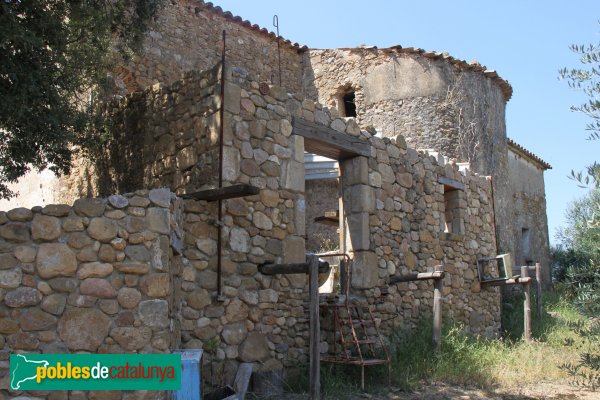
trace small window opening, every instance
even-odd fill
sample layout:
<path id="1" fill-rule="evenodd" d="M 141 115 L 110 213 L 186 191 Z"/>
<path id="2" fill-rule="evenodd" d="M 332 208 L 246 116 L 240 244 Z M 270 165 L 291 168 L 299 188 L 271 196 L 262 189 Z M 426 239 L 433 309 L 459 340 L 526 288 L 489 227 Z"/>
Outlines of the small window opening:
<path id="1" fill-rule="evenodd" d="M 347 117 L 356 117 L 357 115 L 356 110 L 355 97 L 355 93 L 356 92 L 352 91 L 343 95 L 342 100 L 343 100 L 344 110 L 344 115 Z"/>
<path id="2" fill-rule="evenodd" d="M 442 229 L 445 233 L 462 234 L 464 233 L 464 225 L 463 214 L 461 211 L 461 191 L 448 185 L 444 185 L 444 216 Z"/>
<path id="3" fill-rule="evenodd" d="M 530 241 L 530 229 L 526 228 L 522 228 L 521 237 L 521 246 L 524 265 L 530 265 L 534 262 L 531 260 L 531 256 L 530 254 L 531 250 Z"/>

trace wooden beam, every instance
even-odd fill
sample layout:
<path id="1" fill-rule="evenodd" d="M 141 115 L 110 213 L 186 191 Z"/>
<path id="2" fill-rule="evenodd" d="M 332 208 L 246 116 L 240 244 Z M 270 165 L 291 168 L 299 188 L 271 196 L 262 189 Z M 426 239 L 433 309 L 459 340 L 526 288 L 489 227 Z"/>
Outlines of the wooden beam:
<path id="1" fill-rule="evenodd" d="M 311 400 L 319 400 L 320 396 L 320 331 L 318 279 L 320 262 L 317 257 L 313 255 L 308 258 L 309 282 L 310 310 L 310 336 L 309 349 L 310 355 L 309 364 L 309 391 Z"/>
<path id="2" fill-rule="evenodd" d="M 237 184 L 235 185 L 227 186 L 222 188 L 210 189 L 189 193 L 181 195 L 182 198 L 199 200 L 212 201 L 243 197 L 259 194 L 260 188 L 246 184 Z"/>
<path id="3" fill-rule="evenodd" d="M 436 272 L 420 273 L 415 273 L 404 275 L 398 276 L 394 276 L 390 277 L 389 282 L 390 284 L 403 282 L 407 282 L 432 279 L 436 280 L 440 280 L 444 278 L 446 272 L 440 271 L 434 271 Z"/>
<path id="4" fill-rule="evenodd" d="M 436 279 L 434 283 L 433 311 L 433 317 L 432 340 L 434 352 L 436 354 L 440 354 L 441 350 L 441 346 L 442 318 L 442 301 L 443 283 L 443 279 Z M 441 266 L 436 266 L 436 272 L 441 270 Z"/>
<path id="5" fill-rule="evenodd" d="M 524 335 L 526 341 L 531 341 L 532 324 L 531 313 L 530 283 L 531 282 L 523 283 L 524 301 Z M 528 278 L 529 269 L 526 265 L 521 268 L 521 274 L 524 278 Z"/>
<path id="6" fill-rule="evenodd" d="M 530 283 L 533 279 L 530 277 L 523 277 L 518 276 L 508 279 L 502 278 L 480 281 L 481 286 L 502 286 L 507 285 L 526 284 Z"/>
<path id="7" fill-rule="evenodd" d="M 258 271 L 265 275 L 286 274 L 309 273 L 309 263 L 278 264 L 265 263 L 258 266 Z M 318 261 L 318 268 L 320 273 L 327 273 L 330 269 L 329 263 L 325 261 Z"/>
<path id="8" fill-rule="evenodd" d="M 442 176 L 438 176 L 438 183 L 440 183 L 450 187 L 454 189 L 463 190 L 463 192 L 466 188 L 466 185 L 463 183 L 459 181 Z"/>
<path id="9" fill-rule="evenodd" d="M 293 128 L 293 133 L 305 138 L 304 145 L 305 151 L 338 160 L 342 160 L 358 156 L 370 157 L 371 153 L 370 144 L 366 141 L 357 138 L 348 134 L 341 133 L 329 127 L 312 122 L 299 118 L 294 117 L 292 122 Z"/>

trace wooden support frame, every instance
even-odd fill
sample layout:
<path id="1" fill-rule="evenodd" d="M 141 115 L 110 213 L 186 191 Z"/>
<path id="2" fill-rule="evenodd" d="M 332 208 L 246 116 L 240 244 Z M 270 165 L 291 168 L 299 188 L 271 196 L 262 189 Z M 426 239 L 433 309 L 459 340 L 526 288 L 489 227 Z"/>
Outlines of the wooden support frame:
<path id="1" fill-rule="evenodd" d="M 420 273 L 415 273 L 391 277 L 389 281 L 390 284 L 396 283 L 426 280 L 434 280 L 433 316 L 432 342 L 435 355 L 441 353 L 442 309 L 443 280 L 445 276 L 442 265 L 437 265 L 434 272 Z"/>
<path id="2" fill-rule="evenodd" d="M 530 280 L 523 283 L 524 301 L 524 336 L 526 341 L 531 341 L 532 329 L 531 309 L 530 286 Z M 523 278 L 528 278 L 529 271 L 529 267 L 523 266 L 521 269 L 521 274 Z"/>
<path id="3" fill-rule="evenodd" d="M 309 312 L 310 316 L 309 325 L 310 330 L 309 335 L 310 339 L 309 348 L 310 359 L 309 364 L 309 388 L 311 400 L 319 400 L 320 396 L 320 329 L 318 281 L 319 272 L 327 272 L 329 269 L 329 262 L 320 261 L 318 257 L 314 255 L 307 255 L 307 263 L 285 264 L 263 264 L 258 267 L 259 271 L 266 275 L 282 274 L 305 273 L 309 273 L 309 295 L 310 299 Z"/>
<path id="4" fill-rule="evenodd" d="M 294 117 L 292 121 L 293 133 L 305 138 L 304 142 L 305 152 L 314 153 L 336 160 L 342 160 L 358 156 L 371 157 L 371 147 L 369 143 L 356 137 L 342 133 L 323 125 L 300 118 Z"/>

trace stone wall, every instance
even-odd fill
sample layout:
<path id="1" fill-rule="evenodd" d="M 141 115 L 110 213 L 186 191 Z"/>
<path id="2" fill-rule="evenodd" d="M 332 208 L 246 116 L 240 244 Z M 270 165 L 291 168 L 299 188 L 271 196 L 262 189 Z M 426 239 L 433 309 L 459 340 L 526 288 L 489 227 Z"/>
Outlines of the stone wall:
<path id="1" fill-rule="evenodd" d="M 169 84 L 179 79 L 182 73 L 195 70 L 206 70 L 221 61 L 222 49 L 222 32 L 226 30 L 226 57 L 228 62 L 246 67 L 262 81 L 279 83 L 279 56 L 276 36 L 268 31 L 223 11 L 209 3 L 193 0 L 177 0 L 166 4 L 157 17 L 153 26 L 146 36 L 141 54 L 135 55 L 130 62 L 124 62 L 116 68 L 116 83 L 123 93 L 138 91 L 148 88 L 156 83 Z M 280 45 L 282 85 L 295 92 L 301 92 L 302 56 L 303 48 L 281 38 Z"/>
<path id="2" fill-rule="evenodd" d="M 530 265 L 537 262 L 541 263 L 544 283 L 551 284 L 551 277 L 548 230 L 546 211 L 546 200 L 543 174 L 545 168 L 535 161 L 523 156 L 521 151 L 509 149 L 508 157 L 513 206 L 513 237 L 515 252 L 515 265 Z"/>
<path id="3" fill-rule="evenodd" d="M 401 326 L 412 327 L 431 314 L 432 289 L 427 282 L 389 285 L 389 277 L 410 272 L 430 271 L 439 263 L 445 267 L 444 319 L 464 323 L 467 331 L 493 337 L 499 333 L 500 296 L 497 288 L 481 289 L 476 279 L 476 258 L 496 254 L 489 180 L 468 172 L 461 174 L 455 164 L 440 164 L 435 158 L 407 147 L 403 136 L 382 139 L 360 129 L 353 118 L 338 118 L 335 112 L 274 85 L 261 95 L 258 78 L 240 68 L 230 68 L 225 100 L 224 151 L 228 158 L 225 184 L 248 183 L 261 189 L 259 195 L 223 200 L 222 287 L 218 290 L 216 218 L 218 203 L 176 199 L 168 189 L 139 190 L 133 194 L 78 200 L 73 205 L 14 210 L 4 214 L 0 234 L 3 239 L 3 334 L 5 358 L 11 351 L 168 351 L 178 347 L 206 349 L 206 376 L 231 377 L 240 362 L 255 362 L 268 369 L 308 362 L 308 291 L 306 275 L 267 276 L 258 272 L 258 265 L 267 262 L 288 263 L 305 261 L 306 207 L 304 169 L 304 138 L 294 133 L 292 118 L 303 118 L 370 144 L 371 156 L 341 160 L 343 235 L 342 249 L 352 257 L 352 296 L 372 307 L 385 334 Z M 188 75 L 179 83 L 126 96 L 114 112 L 127 128 L 129 137 L 156 137 L 156 131 L 175 141 L 169 156 L 176 164 L 184 142 L 190 149 L 189 186 L 173 186 L 175 190 L 195 190 L 196 178 L 206 174 L 204 153 L 210 152 L 215 142 L 212 129 L 196 129 L 199 115 L 189 110 L 190 105 L 220 104 L 218 95 L 196 98 L 215 69 L 205 73 Z M 145 173 L 130 181 L 127 174 L 111 174 L 114 189 L 127 189 L 132 183 L 158 186 L 179 180 L 146 179 L 145 170 L 154 172 L 164 157 L 144 158 L 127 146 L 114 146 L 104 168 L 111 171 L 128 158 Z M 144 104 L 161 103 L 172 104 L 150 124 L 127 123 L 127 117 Z M 463 218 L 459 233 L 444 233 L 445 205 L 453 203 L 453 214 Z M 442 178 L 455 183 L 461 192 L 454 201 L 446 202 Z M 91 319 L 89 331 L 73 328 Z M 198 142 L 212 145 L 198 150 Z M 187 105 L 187 112 L 179 111 L 178 105 Z"/>
<path id="4" fill-rule="evenodd" d="M 177 279 L 177 257 L 173 257 L 170 247 L 170 233 L 177 231 L 178 216 L 177 203 L 168 190 L 160 189 L 112 196 L 107 199 L 91 198 L 77 200 L 73 206 L 51 205 L 31 209 L 19 208 L 0 213 L 0 300 L 1 389 L 5 393 L 9 385 L 8 360 L 10 354 L 22 352 L 45 353 L 91 352 L 104 353 L 164 353 L 178 347 L 180 339 L 176 328 L 172 297 Z M 123 398 L 163 398 L 164 392 L 128 392 Z M 67 397 L 66 392 L 36 392 L 29 395 L 56 399 Z M 71 392 L 69 398 L 95 398 L 99 393 Z"/>
<path id="5" fill-rule="evenodd" d="M 399 134 L 404 136 L 409 147 L 417 149 L 432 149 L 460 162 L 469 162 L 473 171 L 493 177 L 495 207 L 500 251 L 507 252 L 512 251 L 512 225 L 505 222 L 510 220 L 512 204 L 508 179 L 507 152 L 505 118 L 505 104 L 512 92 L 510 86 L 492 71 L 488 71 L 476 63 L 468 64 L 441 53 L 426 53 L 413 49 L 396 49 L 357 48 L 341 49 L 311 50 L 305 54 L 305 65 L 304 85 L 307 96 L 323 104 L 342 110 L 340 95 L 349 91 L 354 91 L 357 114 L 357 122 L 362 130 L 372 126 L 385 137 L 394 137 Z"/>

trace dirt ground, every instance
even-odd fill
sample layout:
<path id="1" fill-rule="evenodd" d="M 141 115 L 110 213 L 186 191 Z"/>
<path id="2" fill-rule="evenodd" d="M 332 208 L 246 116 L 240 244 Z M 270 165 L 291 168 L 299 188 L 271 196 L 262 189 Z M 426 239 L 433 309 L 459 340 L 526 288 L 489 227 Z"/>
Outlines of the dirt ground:
<path id="1" fill-rule="evenodd" d="M 393 388 L 386 393 L 378 394 L 361 393 L 351 396 L 348 400 L 415 400 L 426 399 L 437 400 L 460 399 L 518 400 L 568 400 L 572 399 L 595 400 L 600 400 L 600 391 L 593 392 L 564 384 L 546 383 L 541 383 L 534 385 L 508 389 L 501 389 L 489 391 L 475 388 L 452 386 L 444 384 L 434 384 L 425 386 L 412 393 L 405 393 Z M 308 395 L 290 394 L 277 398 L 284 400 L 308 400 Z"/>

